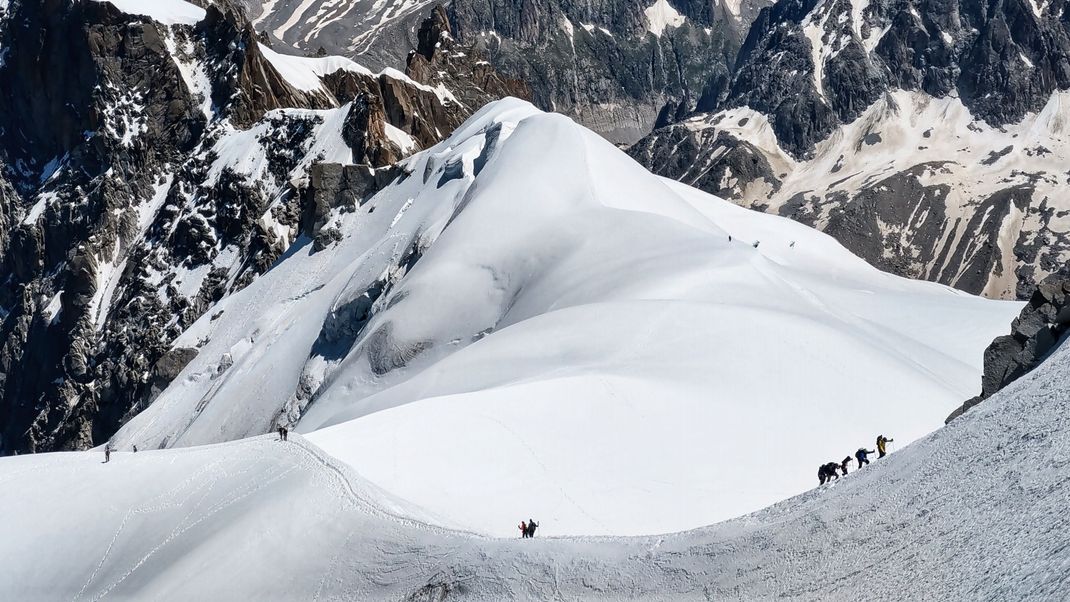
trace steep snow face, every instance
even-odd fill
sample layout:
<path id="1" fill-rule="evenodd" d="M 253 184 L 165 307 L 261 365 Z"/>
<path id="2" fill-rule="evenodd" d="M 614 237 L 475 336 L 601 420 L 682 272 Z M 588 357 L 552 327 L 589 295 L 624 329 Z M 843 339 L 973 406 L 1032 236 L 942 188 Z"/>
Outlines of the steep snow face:
<path id="1" fill-rule="evenodd" d="M 194 25 L 205 18 L 207 12 L 202 8 L 184 0 L 94 0 L 101 2 L 109 2 L 121 11 L 126 13 L 146 16 L 164 25 L 174 25 L 179 24 Z"/>
<path id="2" fill-rule="evenodd" d="M 677 183 L 652 176 L 607 142 L 563 117 L 541 113 L 519 100 L 490 104 L 447 141 L 405 162 L 406 176 L 355 211 L 330 217 L 343 239 L 317 254 L 302 246 L 185 333 L 175 345 L 200 348 L 198 356 L 157 401 L 120 431 L 115 443 L 146 448 L 210 443 L 267 432 L 279 416 L 382 487 L 469 529 L 509 535 L 518 511 L 543 517 L 556 533 L 638 534 L 678 530 L 738 515 L 810 487 L 816 463 L 841 459 L 885 430 L 901 444 L 926 434 L 977 388 L 982 350 L 1008 324 L 1020 305 L 978 299 L 938 285 L 908 281 L 878 272 L 820 233 L 791 221 L 745 210 Z"/>
<path id="3" fill-rule="evenodd" d="M 210 447 L 133 453 L 123 448 L 105 465 L 99 451 L 0 458 L 0 510 L 21 520 L 0 521 L 0 550 L 6 565 L 0 576 L 0 595 L 13 600 L 54 599 L 425 599 L 446 594 L 458 600 L 553 599 L 613 600 L 628 599 L 693 600 L 697 591 L 712 599 L 971 599 L 1058 600 L 1070 586 L 1066 540 L 1070 519 L 1065 509 L 1070 484 L 1070 347 L 1064 346 L 1044 365 L 943 429 L 840 480 L 741 519 L 678 534 L 657 537 L 488 539 L 428 526 L 433 517 L 384 493 L 295 434 L 286 444 L 265 437 Z M 543 518 L 543 532 L 555 527 Z"/>
<path id="4" fill-rule="evenodd" d="M 369 75 L 373 75 L 371 71 L 346 58 L 337 56 L 313 57 L 304 57 L 279 54 L 266 45 L 260 44 L 259 49 L 272 65 L 286 81 L 299 90 L 307 92 L 321 90 L 323 86 L 322 77 L 340 71 L 349 71 Z"/>

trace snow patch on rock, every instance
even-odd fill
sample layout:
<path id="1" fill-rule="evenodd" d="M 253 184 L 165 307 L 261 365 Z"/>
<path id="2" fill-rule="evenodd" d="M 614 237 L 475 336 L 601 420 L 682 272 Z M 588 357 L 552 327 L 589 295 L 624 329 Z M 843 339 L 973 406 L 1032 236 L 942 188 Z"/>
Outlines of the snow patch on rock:
<path id="1" fill-rule="evenodd" d="M 195 25 L 204 19 L 206 15 L 205 9 L 184 0 L 94 0 L 100 2 L 108 2 L 123 12 L 130 14 L 146 16 L 164 25 Z"/>
<path id="2" fill-rule="evenodd" d="M 662 35 L 667 28 L 675 28 L 680 26 L 686 21 L 686 17 L 682 15 L 671 6 L 667 0 L 656 0 L 654 4 L 644 10 L 647 22 L 647 28 L 649 32 L 658 37 Z"/>

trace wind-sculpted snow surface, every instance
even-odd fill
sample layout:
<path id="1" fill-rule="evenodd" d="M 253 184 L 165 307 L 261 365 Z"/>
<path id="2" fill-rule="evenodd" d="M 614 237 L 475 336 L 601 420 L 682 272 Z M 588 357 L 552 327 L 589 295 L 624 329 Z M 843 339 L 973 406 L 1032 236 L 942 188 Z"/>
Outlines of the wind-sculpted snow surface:
<path id="1" fill-rule="evenodd" d="M 498 600 L 743 599 L 836 600 L 881 599 L 923 600 L 974 599 L 1054 600 L 1070 589 L 1070 556 L 1065 537 L 1070 525 L 1065 509 L 1070 492 L 1070 348 L 1063 347 L 1045 364 L 944 429 L 845 478 L 743 518 L 684 533 L 655 537 L 491 539 L 429 526 L 430 517 L 384 493 L 297 436 L 285 444 L 266 437 L 201 448 L 114 454 L 107 465 L 94 453 L 45 454 L 0 459 L 0 508 L 10 520 L 0 521 L 0 596 L 7 600 L 102 599 Z"/>
<path id="2" fill-rule="evenodd" d="M 978 387 L 982 349 L 1019 311 L 1016 303 L 986 301 L 935 284 L 912 282 L 878 272 L 820 233 L 791 221 L 742 209 L 674 182 L 652 176 L 607 142 L 561 116 L 543 113 L 512 99 L 488 106 L 443 143 L 404 162 L 405 175 L 354 211 L 332 213 L 325 228 L 339 231 L 339 240 L 321 251 L 298 245 L 261 278 L 220 304 L 179 338 L 175 347 L 198 348 L 197 356 L 162 395 L 113 439 L 120 447 L 177 447 L 219 442 L 268 432 L 281 419 L 385 489 L 475 532 L 511 535 L 520 512 L 543 520 L 546 534 L 640 534 L 678 530 L 740 515 L 811 487 L 817 463 L 842 459 L 883 431 L 901 445 L 929 432 Z"/>

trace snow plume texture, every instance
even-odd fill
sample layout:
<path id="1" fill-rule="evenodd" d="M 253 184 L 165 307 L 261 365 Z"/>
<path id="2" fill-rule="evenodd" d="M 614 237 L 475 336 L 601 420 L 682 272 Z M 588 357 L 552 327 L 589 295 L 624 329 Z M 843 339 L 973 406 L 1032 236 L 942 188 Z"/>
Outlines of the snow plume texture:
<path id="1" fill-rule="evenodd" d="M 753 212 L 648 173 L 604 140 L 559 115 L 543 114 L 526 103 L 509 99 L 487 106 L 445 142 L 406 161 L 406 174 L 355 211 L 330 217 L 343 239 L 318 253 L 301 244 L 263 276 L 194 325 L 175 346 L 200 348 L 196 358 L 157 400 L 123 428 L 113 441 L 121 449 L 196 446 L 271 432 L 280 416 L 313 442 L 387 491 L 423 508 L 445 524 L 492 535 L 511 536 L 521 515 L 535 516 L 548 534 L 650 534 L 690 528 L 750 512 L 813 486 L 818 463 L 842 459 L 883 432 L 902 445 L 933 430 L 954 407 L 976 392 L 984 345 L 1004 330 L 1020 305 L 976 298 L 939 285 L 905 280 L 876 271 L 824 235 L 788 220 Z"/>

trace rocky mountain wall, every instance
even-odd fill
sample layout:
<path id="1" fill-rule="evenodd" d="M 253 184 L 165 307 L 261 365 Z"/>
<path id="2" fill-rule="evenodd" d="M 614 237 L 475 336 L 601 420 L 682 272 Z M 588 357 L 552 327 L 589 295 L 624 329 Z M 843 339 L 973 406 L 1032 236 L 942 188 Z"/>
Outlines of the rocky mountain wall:
<path id="1" fill-rule="evenodd" d="M 1070 180 L 1070 93 L 1070 26 L 1064 0 L 1036 4 L 1023 0 L 980 2 L 949 0 L 876 0 L 861 5 L 843 0 L 781 0 L 760 12 L 743 43 L 732 77 L 711 80 L 696 112 L 681 115 L 632 146 L 630 153 L 650 169 L 748 206 L 785 215 L 821 229 L 878 267 L 905 276 L 937 281 L 974 293 L 1003 298 L 1029 298 L 1038 282 L 1070 260 L 1070 209 L 1063 189 Z"/>
<path id="2" fill-rule="evenodd" d="M 315 162 L 362 163 L 369 174 L 437 141 L 464 120 L 469 110 L 449 95 L 394 72 L 373 73 L 342 59 L 281 56 L 268 48 L 237 6 L 219 1 L 208 4 L 203 18 L 194 24 L 165 24 L 91 0 L 23 0 L 8 5 L 0 34 L 0 212 L 0 453 L 82 448 L 102 443 L 129 417 L 150 402 L 197 352 L 195 348 L 171 349 L 171 341 L 222 298 L 246 286 L 293 245 L 329 244 L 305 217 L 315 211 L 304 191 Z"/>
<path id="3" fill-rule="evenodd" d="M 985 352 L 980 394 L 968 400 L 948 417 L 949 422 L 971 408 L 979 404 L 1037 367 L 1045 360 L 1065 341 L 1070 330 L 1070 277 L 1063 273 L 1053 274 L 1040 283 L 1019 316 L 1011 323 L 1011 333 L 995 339 Z"/>

